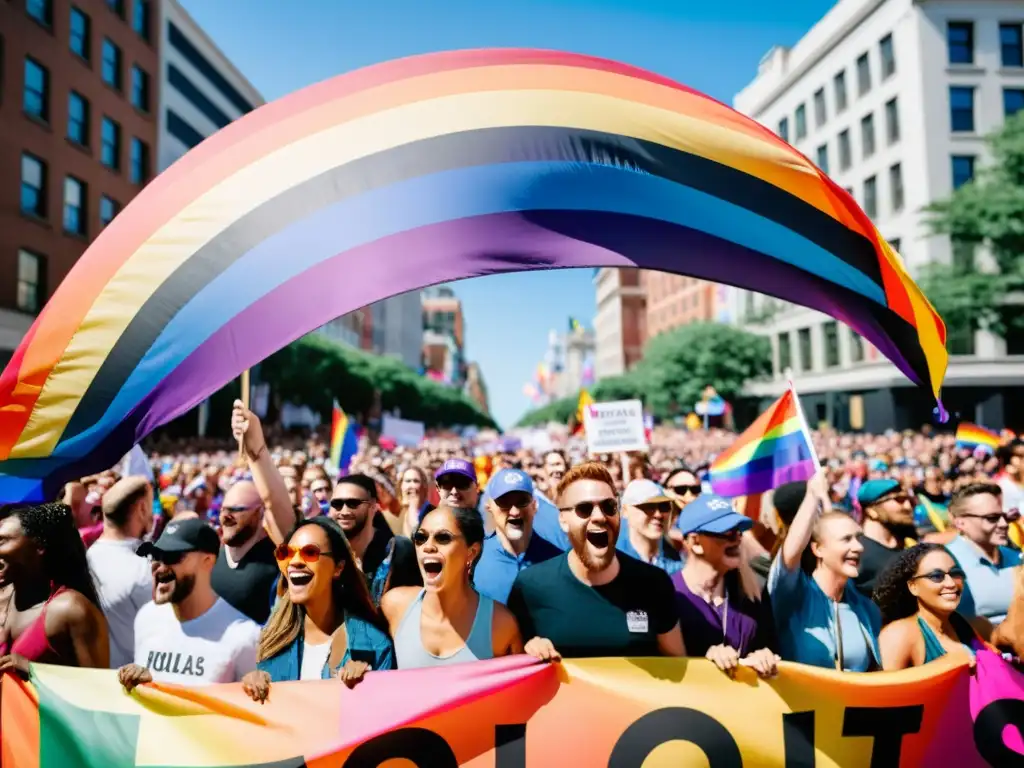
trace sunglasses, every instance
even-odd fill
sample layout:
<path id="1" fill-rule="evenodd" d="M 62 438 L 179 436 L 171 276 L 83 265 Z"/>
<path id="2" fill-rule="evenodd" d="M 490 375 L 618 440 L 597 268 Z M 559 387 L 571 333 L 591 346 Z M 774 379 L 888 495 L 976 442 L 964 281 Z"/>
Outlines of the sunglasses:
<path id="1" fill-rule="evenodd" d="M 338 498 L 330 501 L 331 508 L 337 511 L 342 511 L 346 506 L 350 509 L 356 509 L 370 500 L 366 499 L 360 499 L 350 498 L 342 499 Z"/>
<path id="2" fill-rule="evenodd" d="M 452 532 L 444 530 L 437 531 L 432 534 L 419 528 L 413 534 L 411 538 L 416 547 L 424 547 L 432 538 L 436 545 L 441 546 L 445 546 L 450 544 L 460 537 Z"/>
<path id="3" fill-rule="evenodd" d="M 681 496 L 688 494 L 695 496 L 699 496 L 701 493 L 702 487 L 699 483 L 695 485 L 676 485 L 671 487 L 671 490 L 676 494 Z"/>
<path id="4" fill-rule="evenodd" d="M 189 552 L 154 552 L 152 554 L 152 561 L 160 563 L 172 567 L 178 565 Z"/>
<path id="5" fill-rule="evenodd" d="M 251 510 L 256 509 L 259 505 L 253 505 L 249 506 L 243 505 L 239 505 L 235 506 L 227 506 L 221 508 L 223 512 L 234 514 L 241 514 Z"/>
<path id="6" fill-rule="evenodd" d="M 503 511 L 509 511 L 514 507 L 521 510 L 529 506 L 532 502 L 533 498 L 530 494 L 523 492 L 512 492 L 504 495 L 494 500 L 496 505 Z"/>
<path id="7" fill-rule="evenodd" d="M 963 582 L 966 578 L 965 572 L 957 566 L 947 571 L 936 569 L 924 574 L 915 575 L 912 580 L 925 579 L 936 584 L 942 584 L 947 576 L 958 582 Z"/>
<path id="8" fill-rule="evenodd" d="M 654 503 L 637 505 L 647 516 L 652 515 L 657 512 L 667 515 L 671 514 L 674 509 L 674 505 L 670 502 L 665 501 Z"/>
<path id="9" fill-rule="evenodd" d="M 301 560 L 307 564 L 313 564 L 319 561 L 322 556 L 332 556 L 331 552 L 322 551 L 317 545 L 311 544 L 298 548 L 283 543 L 275 549 L 275 557 L 277 561 L 282 563 L 292 561 L 297 553 Z"/>
<path id="10" fill-rule="evenodd" d="M 619 508 L 617 500 L 609 498 L 599 500 L 580 502 L 571 507 L 560 508 L 563 512 L 573 511 L 578 518 L 585 519 L 591 517 L 595 508 L 599 508 L 602 513 L 605 517 L 613 517 L 618 514 Z"/>
<path id="11" fill-rule="evenodd" d="M 1019 511 L 1015 509 L 1007 512 L 992 513 L 983 515 L 969 514 L 962 514 L 961 517 L 969 517 L 981 519 L 987 523 L 993 525 L 997 524 L 1001 519 L 1005 519 L 1007 523 L 1013 523 L 1020 519 L 1021 516 Z"/>
<path id="12" fill-rule="evenodd" d="M 738 529 L 733 529 L 728 531 L 720 533 L 715 533 L 703 531 L 697 531 L 699 535 L 723 541 L 736 542 L 740 540 L 743 532 Z"/>
<path id="13" fill-rule="evenodd" d="M 437 486 L 441 489 L 446 491 L 454 489 L 460 491 L 464 491 L 469 489 L 474 482 L 463 475 L 444 475 L 436 481 Z"/>

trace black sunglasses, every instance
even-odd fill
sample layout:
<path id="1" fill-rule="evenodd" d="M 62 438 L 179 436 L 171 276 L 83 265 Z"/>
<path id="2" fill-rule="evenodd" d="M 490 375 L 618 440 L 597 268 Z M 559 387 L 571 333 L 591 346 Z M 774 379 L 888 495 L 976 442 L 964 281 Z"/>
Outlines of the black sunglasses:
<path id="1" fill-rule="evenodd" d="M 436 545 L 441 546 L 449 545 L 459 537 L 455 534 L 449 531 L 443 530 L 435 532 L 432 534 L 419 528 L 413 534 L 411 538 L 416 547 L 420 547 L 425 546 L 432 537 Z"/>
<path id="2" fill-rule="evenodd" d="M 436 483 L 439 488 L 446 491 L 453 489 L 461 491 L 469 489 L 474 482 L 463 475 L 448 474 L 450 475 L 443 475 L 437 479 Z"/>
<path id="3" fill-rule="evenodd" d="M 1013 523 L 1020 519 L 1020 512 L 1014 509 L 1007 512 L 999 512 L 982 515 L 970 514 L 961 514 L 961 517 L 969 517 L 983 520 L 990 525 L 998 524 L 1001 519 L 1005 519 L 1008 524 Z"/>
<path id="4" fill-rule="evenodd" d="M 937 569 L 932 570 L 927 573 L 914 576 L 911 580 L 926 579 L 936 584 L 942 584 L 947 576 L 958 582 L 963 582 L 966 578 L 966 574 L 960 567 L 954 567 L 948 571 L 944 571 Z"/>
<path id="5" fill-rule="evenodd" d="M 529 506 L 533 502 L 533 497 L 529 493 L 523 492 L 510 492 L 494 500 L 496 505 L 503 511 L 508 511 L 514 507 L 521 510 Z"/>
<path id="6" fill-rule="evenodd" d="M 221 511 L 238 515 L 257 508 L 260 505 L 256 504 L 257 505 L 241 505 L 222 507 Z"/>
<path id="7" fill-rule="evenodd" d="M 660 512 L 666 515 L 671 514 L 676 506 L 672 502 L 664 501 L 662 502 L 636 505 L 647 515 L 652 515 L 656 512 Z"/>
<path id="8" fill-rule="evenodd" d="M 682 496 L 688 493 L 694 496 L 699 496 L 701 493 L 702 487 L 699 483 L 694 485 L 676 485 L 671 487 L 672 492 L 678 495 Z"/>
<path id="9" fill-rule="evenodd" d="M 172 567 L 180 563 L 189 552 L 159 552 L 154 550 L 151 554 L 153 561 Z"/>
<path id="10" fill-rule="evenodd" d="M 610 498 L 605 499 L 580 502 L 571 507 L 560 508 L 563 512 L 573 511 L 579 518 L 584 519 L 591 517 L 595 508 L 599 509 L 605 517 L 612 517 L 618 514 L 619 508 L 617 500 Z"/>
<path id="11" fill-rule="evenodd" d="M 355 509 L 368 502 L 368 499 L 345 498 L 345 499 L 338 498 L 330 500 L 330 504 L 331 508 L 337 511 L 340 511 L 346 507 L 350 509 Z"/>

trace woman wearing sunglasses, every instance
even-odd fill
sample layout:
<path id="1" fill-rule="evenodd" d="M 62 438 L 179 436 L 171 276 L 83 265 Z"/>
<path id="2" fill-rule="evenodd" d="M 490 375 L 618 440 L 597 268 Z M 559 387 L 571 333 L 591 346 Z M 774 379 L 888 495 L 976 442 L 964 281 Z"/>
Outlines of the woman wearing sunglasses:
<path id="1" fill-rule="evenodd" d="M 482 549 L 484 530 L 482 518 L 475 509 L 441 506 L 426 514 L 412 537 L 425 587 L 394 587 L 381 598 L 381 610 L 388 622 L 394 642 L 398 665 L 402 669 L 441 666 L 521 653 L 523 645 L 517 623 L 505 606 L 479 594 L 472 585 L 473 571 Z"/>
<path id="2" fill-rule="evenodd" d="M 256 701 L 266 701 L 271 682 L 324 679 L 336 676 L 351 687 L 367 672 L 394 669 L 394 655 L 390 639 L 378 625 L 379 619 L 371 601 L 365 579 L 357 566 L 351 549 L 339 525 L 327 516 L 301 521 L 274 553 L 284 577 L 278 584 L 278 600 L 271 616 L 261 634 L 257 648 L 257 670 L 243 677 L 243 688 Z"/>
<path id="3" fill-rule="evenodd" d="M 879 638 L 883 669 L 889 671 L 919 666 L 951 654 L 973 659 L 975 651 L 985 645 L 967 620 L 956 612 L 964 589 L 965 575 L 955 560 L 941 544 L 923 543 L 902 551 L 882 573 L 873 598 L 882 611 L 883 625 Z"/>

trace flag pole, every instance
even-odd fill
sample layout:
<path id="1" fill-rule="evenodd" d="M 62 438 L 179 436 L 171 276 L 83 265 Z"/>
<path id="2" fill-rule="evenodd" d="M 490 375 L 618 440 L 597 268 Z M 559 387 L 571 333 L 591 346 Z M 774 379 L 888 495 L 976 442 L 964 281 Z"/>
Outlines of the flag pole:
<path id="1" fill-rule="evenodd" d="M 241 375 L 241 401 L 246 410 L 250 409 L 250 369 L 246 368 Z M 244 435 L 239 441 L 238 449 L 240 457 L 244 458 Z"/>
<path id="2" fill-rule="evenodd" d="M 821 469 L 821 465 L 815 449 L 811 433 L 790 371 L 788 374 L 788 386 L 793 396 L 800 424 L 801 430 L 807 443 L 810 448 L 816 473 Z"/>

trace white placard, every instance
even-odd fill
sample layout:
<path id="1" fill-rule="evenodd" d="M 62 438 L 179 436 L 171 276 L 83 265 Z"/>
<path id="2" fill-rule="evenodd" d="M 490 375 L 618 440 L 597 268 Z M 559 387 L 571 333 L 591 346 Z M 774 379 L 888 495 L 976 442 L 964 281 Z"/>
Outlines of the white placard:
<path id="1" fill-rule="evenodd" d="M 418 447 L 423 440 L 425 435 L 424 423 L 420 422 L 402 419 L 385 414 L 383 418 L 381 435 L 393 439 L 399 445 L 409 447 Z"/>
<path id="2" fill-rule="evenodd" d="M 599 454 L 648 450 L 643 419 L 643 408 L 640 400 L 627 400 L 621 401 L 596 403 L 584 407 L 584 422 L 589 454 Z"/>

